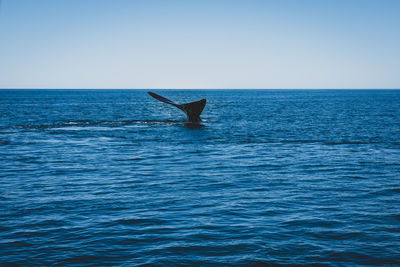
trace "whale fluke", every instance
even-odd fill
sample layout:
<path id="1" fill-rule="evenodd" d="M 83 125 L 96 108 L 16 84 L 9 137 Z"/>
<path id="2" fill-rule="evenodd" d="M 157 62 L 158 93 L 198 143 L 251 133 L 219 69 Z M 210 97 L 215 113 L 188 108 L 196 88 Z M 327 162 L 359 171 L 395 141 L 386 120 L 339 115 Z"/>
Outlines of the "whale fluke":
<path id="1" fill-rule="evenodd" d="M 202 112 L 206 104 L 206 99 L 202 99 L 198 101 L 182 104 L 177 104 L 170 100 L 155 93 L 149 91 L 148 94 L 154 98 L 160 101 L 174 106 L 185 112 L 189 121 L 193 123 L 197 123 L 201 121 L 200 115 Z"/>

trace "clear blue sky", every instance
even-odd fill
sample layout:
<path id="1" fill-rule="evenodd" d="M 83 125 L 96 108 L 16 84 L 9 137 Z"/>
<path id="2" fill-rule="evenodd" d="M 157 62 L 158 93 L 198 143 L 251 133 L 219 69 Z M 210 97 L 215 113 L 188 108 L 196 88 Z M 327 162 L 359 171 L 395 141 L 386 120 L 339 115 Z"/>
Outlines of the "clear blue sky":
<path id="1" fill-rule="evenodd" d="M 273 1 L 249 0 L 139 0 L 0 0 L 0 88 L 400 88 L 400 0 L 277 0 Z"/>

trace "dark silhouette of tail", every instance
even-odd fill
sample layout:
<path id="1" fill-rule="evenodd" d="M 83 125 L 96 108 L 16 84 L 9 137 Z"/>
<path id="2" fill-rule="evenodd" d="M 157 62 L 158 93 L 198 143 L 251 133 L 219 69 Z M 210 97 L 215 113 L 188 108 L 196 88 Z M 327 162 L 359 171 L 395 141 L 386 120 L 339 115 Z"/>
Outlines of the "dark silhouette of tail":
<path id="1" fill-rule="evenodd" d="M 154 98 L 160 101 L 174 106 L 185 112 L 187 116 L 189 121 L 193 123 L 197 123 L 201 121 L 200 115 L 202 112 L 206 104 L 206 99 L 199 100 L 199 101 L 182 104 L 177 104 L 170 100 L 166 98 L 154 93 L 149 91 L 148 94 Z"/>

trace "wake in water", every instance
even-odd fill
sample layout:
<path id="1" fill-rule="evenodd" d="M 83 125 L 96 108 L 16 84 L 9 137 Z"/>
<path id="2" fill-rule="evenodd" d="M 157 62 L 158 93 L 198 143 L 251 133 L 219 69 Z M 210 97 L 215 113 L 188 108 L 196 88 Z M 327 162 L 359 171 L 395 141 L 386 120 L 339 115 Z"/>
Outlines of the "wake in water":
<path id="1" fill-rule="evenodd" d="M 39 124 L 17 125 L 8 128 L 11 129 L 48 129 L 57 128 L 80 127 L 94 127 L 101 126 L 112 127 L 116 127 L 134 125 L 164 126 L 181 126 L 183 125 L 189 128 L 200 128 L 205 126 L 202 124 L 196 124 L 184 121 L 172 120 L 134 120 L 112 121 L 101 121 L 79 120 L 72 121 L 58 123 L 44 124 Z"/>

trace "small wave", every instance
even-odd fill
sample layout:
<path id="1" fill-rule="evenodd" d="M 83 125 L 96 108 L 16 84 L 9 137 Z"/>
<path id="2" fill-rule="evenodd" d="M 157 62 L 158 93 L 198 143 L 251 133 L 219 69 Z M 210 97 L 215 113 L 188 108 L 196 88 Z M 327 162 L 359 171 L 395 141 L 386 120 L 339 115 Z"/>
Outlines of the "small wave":
<path id="1" fill-rule="evenodd" d="M 281 143 L 297 143 L 301 144 L 306 143 L 321 143 L 325 141 L 321 140 L 317 140 L 309 139 L 311 140 L 305 139 L 300 139 L 298 140 L 282 140 Z"/>
<path id="2" fill-rule="evenodd" d="M 104 223 L 110 227 L 118 225 L 131 226 L 140 225 L 144 226 L 157 225 L 161 225 L 165 222 L 163 220 L 151 218 L 125 218 L 121 219 L 117 219 Z"/>
<path id="3" fill-rule="evenodd" d="M 60 123 L 44 124 L 40 124 L 18 125 L 8 128 L 11 129 L 15 129 L 34 130 L 57 129 L 75 129 L 73 128 L 79 129 L 83 127 L 97 127 L 101 126 L 116 127 L 134 125 L 163 125 L 167 126 L 172 125 L 186 125 L 186 121 L 166 120 L 134 120 L 112 121 L 100 121 L 78 120 L 70 121 Z"/>
<path id="4" fill-rule="evenodd" d="M 368 178 L 361 176 L 354 175 L 345 176 L 348 178 L 355 179 L 368 179 Z"/>
<path id="5" fill-rule="evenodd" d="M 10 141 L 6 140 L 1 140 L 0 143 L 0 145 L 9 145 L 12 143 Z"/>
<path id="6" fill-rule="evenodd" d="M 85 124 L 89 124 L 92 122 L 88 120 L 77 120 L 75 121 L 71 121 L 66 123 L 66 125 L 76 125 Z"/>
<path id="7" fill-rule="evenodd" d="M 99 258 L 93 255 L 78 255 L 80 256 L 69 257 L 64 259 L 60 259 L 59 262 L 61 264 L 67 264 L 65 265 L 74 264 L 80 265 L 83 263 L 92 263 L 94 262 Z"/>
<path id="8" fill-rule="evenodd" d="M 137 218 L 131 218 L 129 219 L 121 219 L 117 221 L 118 224 L 127 225 L 145 224 L 158 225 L 164 222 L 161 220 L 155 219 Z"/>
<path id="9" fill-rule="evenodd" d="M 369 141 L 371 142 L 354 141 L 336 141 L 338 142 L 332 141 L 328 141 L 330 142 L 323 142 L 327 145 L 364 145 L 375 144 L 379 144 L 379 142 L 375 142 Z"/>
<path id="10" fill-rule="evenodd" d="M 326 231 L 312 232 L 313 236 L 321 239 L 338 240 L 349 240 L 357 238 L 363 235 L 362 234 L 362 233 L 358 231 L 345 231 L 339 232 L 341 231 L 336 231 L 328 230 L 330 231 Z"/>
<path id="11" fill-rule="evenodd" d="M 394 221 L 399 221 L 400 223 L 400 214 L 394 214 L 387 216 L 391 219 L 396 220 Z"/>
<path id="12" fill-rule="evenodd" d="M 302 139 L 294 140 L 286 139 L 279 142 L 284 143 L 302 144 L 306 144 L 311 143 L 309 144 L 318 143 L 328 145 L 363 145 L 374 144 L 378 144 L 381 142 L 371 141 L 332 141 L 313 139 Z"/>

